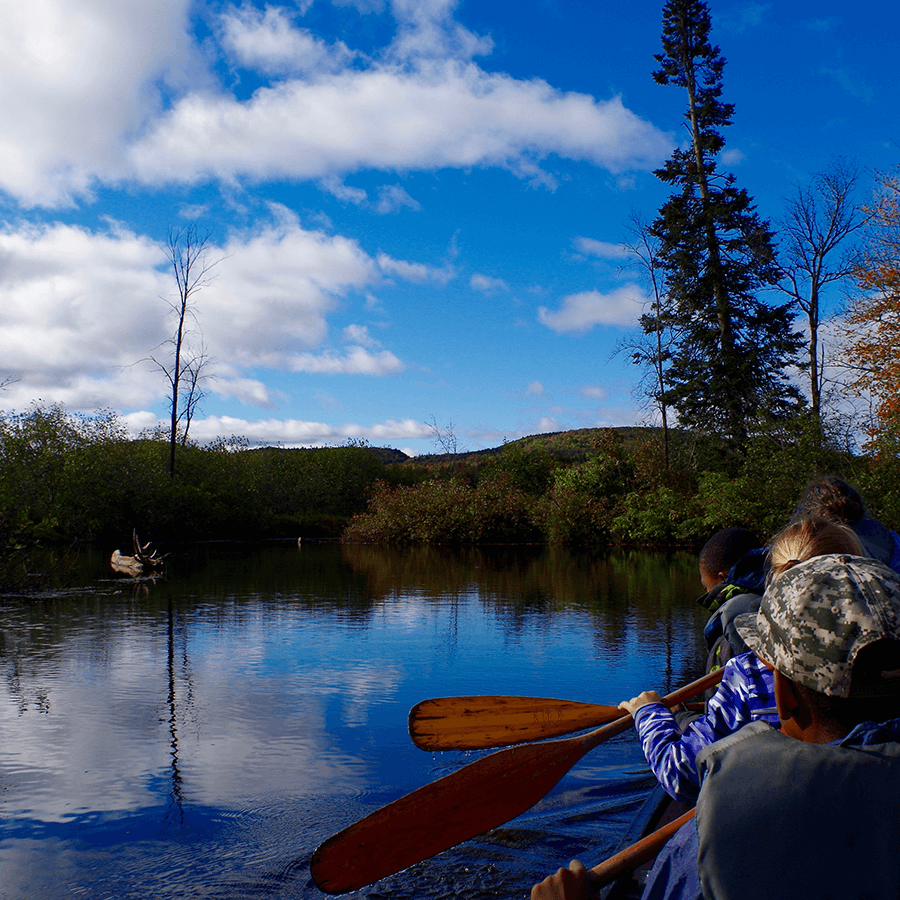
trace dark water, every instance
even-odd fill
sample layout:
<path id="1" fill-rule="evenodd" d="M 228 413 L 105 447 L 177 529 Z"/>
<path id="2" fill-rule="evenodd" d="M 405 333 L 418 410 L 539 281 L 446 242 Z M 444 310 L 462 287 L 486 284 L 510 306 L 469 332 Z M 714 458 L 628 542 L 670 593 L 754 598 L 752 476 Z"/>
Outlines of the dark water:
<path id="1" fill-rule="evenodd" d="M 321 545 L 176 547 L 165 578 L 154 583 L 113 576 L 104 557 L 81 558 L 68 588 L 36 600 L 0 600 L 0 668 L 3 684 L 0 796 L 0 898 L 323 898 L 309 876 L 310 855 L 323 840 L 382 805 L 479 757 L 484 751 L 429 754 L 413 747 L 406 732 L 409 708 L 425 697 L 476 694 L 533 695 L 611 704 L 649 688 L 668 691 L 700 674 L 702 613 L 693 601 L 700 591 L 693 557 L 625 553 L 600 559 L 533 547 L 472 552 Z M 370 898 L 525 897 L 534 882 L 576 855 L 591 865 L 610 855 L 651 781 L 633 733 L 598 746 L 570 771 L 541 803 L 507 825 L 351 895 Z"/>

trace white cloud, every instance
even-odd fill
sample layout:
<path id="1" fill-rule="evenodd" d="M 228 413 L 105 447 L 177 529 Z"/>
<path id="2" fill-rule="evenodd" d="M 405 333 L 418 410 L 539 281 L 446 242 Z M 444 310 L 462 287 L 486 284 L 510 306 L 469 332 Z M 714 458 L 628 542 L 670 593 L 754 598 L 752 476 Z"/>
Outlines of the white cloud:
<path id="1" fill-rule="evenodd" d="M 368 327 L 352 324 L 343 329 L 341 336 L 342 340 L 347 343 L 351 343 L 366 347 L 373 347 L 380 346 L 380 342 L 369 334 Z"/>
<path id="2" fill-rule="evenodd" d="M 242 66 L 267 74 L 278 75 L 324 73 L 339 71 L 351 62 L 356 55 L 341 41 L 328 44 L 307 30 L 295 27 L 283 8 L 267 6 L 264 11 L 247 4 L 239 8 L 230 8 L 223 13 L 220 20 L 221 44 Z"/>
<path id="3" fill-rule="evenodd" d="M 216 379 L 209 384 L 207 389 L 221 399 L 236 399 L 243 403 L 263 408 L 270 408 L 276 406 L 276 399 L 268 387 L 262 381 L 240 377 L 225 377 L 221 374 L 217 374 Z"/>
<path id="4" fill-rule="evenodd" d="M 239 365 L 262 365 L 277 368 L 288 368 L 296 347 L 312 348 L 321 344 L 327 336 L 327 316 L 337 308 L 340 300 L 350 290 L 361 290 L 377 278 L 377 270 L 372 261 L 353 240 L 304 229 L 294 220 L 263 227 L 249 234 L 235 233 L 222 249 L 223 260 L 215 269 L 215 280 L 200 301 L 209 314 L 202 319 L 203 332 L 215 356 L 228 359 Z"/>
<path id="5" fill-rule="evenodd" d="M 108 406 L 124 410 L 145 408 L 166 396 L 165 378 L 148 357 L 168 361 L 167 341 L 175 328 L 167 301 L 175 289 L 160 245 L 115 225 L 102 233 L 59 224 L 0 230 L 0 255 L 5 265 L 0 285 L 0 377 L 15 380 L 0 395 L 3 408 L 22 408 L 36 397 L 84 411 Z M 365 326 L 351 325 L 340 335 L 347 346 L 339 352 L 329 345 L 329 318 L 352 293 L 363 294 L 382 279 L 382 269 L 353 240 L 302 228 L 295 218 L 276 207 L 277 220 L 247 233 L 234 233 L 222 247 L 210 246 L 208 260 L 216 261 L 210 282 L 195 294 L 197 322 L 215 378 L 205 386 L 210 393 L 268 408 L 284 399 L 248 370 L 266 368 L 282 371 L 379 376 L 403 372 L 406 364 L 372 337 Z M 392 259 L 394 269 L 402 273 L 410 264 Z"/>
<path id="6" fill-rule="evenodd" d="M 595 385 L 587 385 L 578 390 L 581 395 L 590 399 L 603 400 L 607 398 L 607 392 L 602 387 Z"/>
<path id="7" fill-rule="evenodd" d="M 343 354 L 332 352 L 321 354 L 304 353 L 293 356 L 290 361 L 290 369 L 295 372 L 307 372 L 323 374 L 346 374 L 379 376 L 397 374 L 405 369 L 405 364 L 392 353 L 388 351 L 373 353 L 363 347 L 349 347 Z"/>
<path id="8" fill-rule="evenodd" d="M 379 267 L 386 276 L 396 276 L 415 283 L 425 283 L 430 281 L 445 285 L 454 275 L 453 270 L 447 267 L 437 268 L 418 263 L 396 260 L 383 253 L 379 253 L 376 258 Z"/>
<path id="9" fill-rule="evenodd" d="M 462 59 L 470 59 L 474 56 L 489 54 L 493 48 L 493 41 L 488 37 L 479 37 L 466 29 L 452 19 L 452 13 L 458 5 L 458 0 L 392 0 L 391 9 L 398 23 L 397 35 L 390 49 L 390 56 L 401 61 L 454 57 Z"/>
<path id="10" fill-rule="evenodd" d="M 730 166 L 734 166 L 738 165 L 745 160 L 745 154 L 738 148 L 727 148 L 721 152 L 721 159 L 724 164 Z"/>
<path id="11" fill-rule="evenodd" d="M 225 95 L 193 93 L 182 98 L 131 150 L 135 177 L 141 181 L 194 183 L 203 180 L 245 177 L 257 181 L 276 178 L 327 179 L 366 169 L 385 171 L 427 171 L 445 167 L 498 166 L 530 178 L 539 174 L 537 163 L 550 154 L 593 162 L 614 172 L 650 167 L 663 159 L 671 144 L 658 130 L 623 107 L 620 97 L 601 102 L 587 95 L 560 92 L 541 80 L 524 81 L 450 61 L 414 73 L 404 69 L 351 70 L 312 82 L 293 80 L 258 90 L 246 103 Z"/>
<path id="12" fill-rule="evenodd" d="M 538 318 L 541 323 L 558 332 L 585 332 L 597 325 L 632 327 L 640 316 L 643 305 L 647 300 L 641 288 L 634 284 L 627 284 L 605 294 L 595 290 L 582 292 L 564 297 L 560 310 L 552 311 L 542 305 L 538 311 Z"/>
<path id="13" fill-rule="evenodd" d="M 480 68 L 471 59 L 490 50 L 491 42 L 464 29 L 451 17 L 456 3 L 449 0 L 394 0 L 391 7 L 398 25 L 394 40 L 374 61 L 362 58 L 340 41 L 331 43 L 297 26 L 285 8 L 269 6 L 263 12 L 249 5 L 226 8 L 202 53 L 211 60 L 217 48 L 243 66 L 275 78 L 246 98 L 216 83 L 191 32 L 189 0 L 149 0 L 142 4 L 46 0 L 7 7 L 0 43 L 1 188 L 25 204 L 65 204 L 101 185 L 118 185 L 127 179 L 151 185 L 296 179 L 339 185 L 348 174 L 365 170 L 401 172 L 473 167 L 500 167 L 539 183 L 554 184 L 552 175 L 541 170 L 541 161 L 553 155 L 592 162 L 617 174 L 658 165 L 670 150 L 671 139 L 624 107 L 619 97 L 598 100 L 587 94 L 560 91 L 540 79 L 524 80 Z M 416 203 L 390 187 L 377 203 L 383 209 Z M 360 189 L 344 188 L 344 197 L 360 203 Z"/>
<path id="14" fill-rule="evenodd" d="M 406 206 L 416 211 L 421 210 L 421 205 L 409 195 L 407 191 L 398 185 L 389 185 L 379 188 L 378 193 L 379 198 L 375 208 L 379 214 L 385 214 L 397 212 Z"/>
<path id="15" fill-rule="evenodd" d="M 615 260 L 627 258 L 629 255 L 627 248 L 621 244 L 612 243 L 584 237 L 577 237 L 574 242 L 578 251 L 586 255 Z"/>
<path id="16" fill-rule="evenodd" d="M 331 177 L 320 180 L 319 186 L 324 190 L 333 195 L 340 200 L 352 203 L 358 206 L 364 206 L 368 201 L 368 193 L 363 189 L 349 186 L 344 183 L 337 177 Z"/>
<path id="17" fill-rule="evenodd" d="M 159 113 L 159 84 L 163 82 L 176 92 L 183 88 L 188 74 L 198 89 L 202 89 L 206 79 L 187 31 L 190 0 L 149 0 L 139 3 L 114 3 L 91 0 L 73 3 L 62 0 L 25 3 L 5 3 L 0 38 L 0 140 L 0 188 L 28 203 L 64 204 L 74 196 L 90 191 L 96 179 L 113 180 L 123 175 L 128 144 L 147 121 Z"/>
<path id="18" fill-rule="evenodd" d="M 254 444 L 273 444 L 280 443 L 286 446 L 310 446 L 341 443 L 350 438 L 377 441 L 422 439 L 431 436 L 431 427 L 411 419 L 397 420 L 387 420 L 383 423 L 366 426 L 347 424 L 338 426 L 292 419 L 283 420 L 271 419 L 254 421 L 225 416 L 212 416 L 195 420 L 192 426 L 192 437 L 201 442 L 215 439 L 219 435 L 235 435 L 247 437 Z"/>
<path id="19" fill-rule="evenodd" d="M 526 394 L 542 395 L 544 391 L 543 385 L 538 381 L 533 381 L 527 386 L 526 390 Z"/>
<path id="20" fill-rule="evenodd" d="M 154 268 L 163 262 L 162 250 L 150 240 L 122 231 L 97 235 L 73 226 L 59 225 L 0 231 L 0 256 L 4 261 L 4 276 L 0 283 L 0 356 L 4 373 L 21 381 L 1 397 L 3 403 L 19 401 L 21 394 L 85 406 L 110 405 L 108 383 L 116 379 L 145 403 L 151 392 L 141 386 L 143 379 L 127 368 L 148 355 L 168 336 L 164 321 L 165 307 L 158 298 L 165 289 L 165 278 Z"/>
<path id="21" fill-rule="evenodd" d="M 496 278 L 476 273 L 471 276 L 469 284 L 472 289 L 485 293 L 494 293 L 500 291 L 508 291 L 508 286 L 503 279 Z"/>
<path id="22" fill-rule="evenodd" d="M 558 420 L 555 417 L 545 416 L 540 418 L 536 426 L 535 431 L 537 433 L 549 433 L 561 430 Z"/>

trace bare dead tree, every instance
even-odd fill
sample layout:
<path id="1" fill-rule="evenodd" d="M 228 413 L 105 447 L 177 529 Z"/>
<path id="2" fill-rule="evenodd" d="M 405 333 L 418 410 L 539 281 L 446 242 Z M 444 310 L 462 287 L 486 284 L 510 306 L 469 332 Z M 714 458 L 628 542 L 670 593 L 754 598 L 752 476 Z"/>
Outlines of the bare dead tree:
<path id="1" fill-rule="evenodd" d="M 184 447 L 188 441 L 190 425 L 202 399 L 206 396 L 206 392 L 203 388 L 202 384 L 210 375 L 206 372 L 211 360 L 202 341 L 199 349 L 184 365 L 183 390 L 186 394 L 179 417 L 179 421 L 183 421 L 184 426 L 181 432 L 181 443 Z"/>
<path id="2" fill-rule="evenodd" d="M 466 452 L 466 448 L 460 445 L 456 433 L 454 423 L 450 419 L 446 426 L 442 427 L 438 425 L 434 416 L 432 416 L 431 421 L 426 423 L 433 433 L 432 443 L 445 454 L 457 454 Z"/>
<path id="3" fill-rule="evenodd" d="M 814 175 L 808 184 L 797 187 L 795 195 L 788 201 L 785 215 L 780 224 L 782 256 L 780 289 L 794 300 L 807 317 L 809 332 L 807 353 L 811 410 L 816 420 L 820 420 L 825 360 L 819 340 L 819 331 L 822 315 L 823 296 L 831 286 L 839 286 L 852 276 L 855 267 L 853 248 L 849 242 L 853 235 L 865 226 L 867 217 L 855 200 L 857 169 L 839 159 L 827 171 Z"/>
<path id="4" fill-rule="evenodd" d="M 662 425 L 664 461 L 667 467 L 669 462 L 669 432 L 665 377 L 666 363 L 669 357 L 669 346 L 674 338 L 674 323 L 663 288 L 664 279 L 659 256 L 659 239 L 653 234 L 650 223 L 635 212 L 630 218 L 624 246 L 629 258 L 623 268 L 637 270 L 641 280 L 650 291 L 651 298 L 639 319 L 644 333 L 638 340 L 619 342 L 613 354 L 627 353 L 633 363 L 642 367 L 644 372 L 637 389 L 658 411 Z"/>
<path id="5" fill-rule="evenodd" d="M 211 231 L 200 231 L 196 223 L 182 228 L 173 228 L 169 230 L 163 249 L 175 280 L 176 300 L 168 301 L 176 320 L 176 327 L 172 338 L 164 343 L 172 348 L 168 361 L 150 357 L 167 378 L 170 390 L 169 475 L 175 476 L 175 449 L 178 442 L 179 423 L 184 422 L 182 445 L 186 443 L 191 420 L 203 395 L 200 385 L 209 360 L 204 348 L 194 353 L 187 345 L 191 322 L 197 325 L 195 294 L 211 283 L 211 273 L 218 261 L 210 261 Z M 188 398 L 181 406 L 182 394 Z"/>

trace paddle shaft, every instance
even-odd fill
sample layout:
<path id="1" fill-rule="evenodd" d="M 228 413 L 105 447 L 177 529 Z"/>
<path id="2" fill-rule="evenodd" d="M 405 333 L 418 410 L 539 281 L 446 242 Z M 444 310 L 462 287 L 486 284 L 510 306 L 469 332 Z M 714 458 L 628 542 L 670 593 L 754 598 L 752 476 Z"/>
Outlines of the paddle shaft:
<path id="1" fill-rule="evenodd" d="M 528 741 L 551 738 L 607 723 L 621 717 L 622 712 L 618 707 L 554 699 L 497 695 L 436 698 L 421 701 L 411 709 L 408 722 L 410 736 L 415 746 L 427 751 L 486 749 L 507 746 Z"/>
<path id="2" fill-rule="evenodd" d="M 589 870 L 591 874 L 591 882 L 594 887 L 602 887 L 625 873 L 632 872 L 641 865 L 656 856 L 665 844 L 680 828 L 694 816 L 695 809 L 692 809 Z"/>
<path id="3" fill-rule="evenodd" d="M 314 881 L 323 892 L 335 894 L 356 890 L 510 821 L 540 801 L 575 763 L 600 743 L 627 730 L 634 723 L 631 716 L 623 712 L 621 718 L 584 735 L 552 741 L 520 745 L 497 751 L 390 803 L 323 842 L 314 852 L 310 867 Z M 722 678 L 720 669 L 663 698 L 666 705 L 675 706 L 713 686 Z"/>

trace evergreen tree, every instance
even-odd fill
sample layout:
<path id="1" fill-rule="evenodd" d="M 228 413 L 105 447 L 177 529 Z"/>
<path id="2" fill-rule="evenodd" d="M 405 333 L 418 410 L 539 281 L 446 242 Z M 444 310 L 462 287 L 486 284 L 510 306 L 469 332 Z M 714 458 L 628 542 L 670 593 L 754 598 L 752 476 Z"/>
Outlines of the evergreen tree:
<path id="1" fill-rule="evenodd" d="M 691 140 L 687 149 L 677 149 L 656 176 L 676 189 L 650 228 L 659 243 L 660 264 L 664 275 L 665 315 L 644 316 L 641 323 L 647 335 L 664 326 L 677 336 L 667 351 L 666 380 L 661 399 L 675 408 L 681 425 L 743 441 L 761 418 L 786 418 L 801 404 L 799 391 L 789 382 L 787 370 L 799 364 L 800 335 L 794 331 L 790 304 L 775 306 L 759 301 L 758 294 L 779 280 L 772 235 L 767 223 L 760 219 L 746 190 L 735 187 L 735 175 L 718 170 L 717 159 L 725 143 L 721 130 L 731 123 L 734 106 L 721 100 L 724 60 L 718 47 L 709 43 L 710 13 L 703 0 L 669 0 L 663 8 L 663 53 L 655 56 L 660 68 L 652 74 L 657 83 L 685 88 L 689 99 L 685 122 Z"/>

